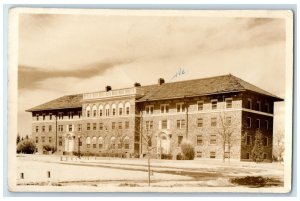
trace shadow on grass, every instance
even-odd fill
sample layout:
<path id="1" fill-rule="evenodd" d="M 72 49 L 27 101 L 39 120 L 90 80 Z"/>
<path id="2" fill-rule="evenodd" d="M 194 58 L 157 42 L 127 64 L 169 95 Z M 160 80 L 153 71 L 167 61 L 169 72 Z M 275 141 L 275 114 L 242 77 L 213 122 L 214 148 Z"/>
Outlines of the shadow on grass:
<path id="1" fill-rule="evenodd" d="M 231 177 L 230 182 L 237 185 L 246 186 L 254 188 L 266 187 L 275 186 L 283 186 L 283 182 L 278 179 L 265 177 L 259 176 L 248 176 L 244 177 L 232 178 Z"/>

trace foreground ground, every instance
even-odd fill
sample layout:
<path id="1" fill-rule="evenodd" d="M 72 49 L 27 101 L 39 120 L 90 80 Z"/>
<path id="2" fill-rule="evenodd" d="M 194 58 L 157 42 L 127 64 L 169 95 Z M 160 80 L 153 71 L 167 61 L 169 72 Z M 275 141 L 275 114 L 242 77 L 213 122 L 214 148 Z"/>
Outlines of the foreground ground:
<path id="1" fill-rule="evenodd" d="M 131 188 L 143 188 L 148 187 L 148 171 L 147 160 L 141 159 L 123 159 L 111 158 L 87 157 L 79 159 L 75 157 L 48 156 L 42 155 L 18 155 L 17 160 L 17 185 L 24 188 L 33 186 L 45 190 L 50 187 L 55 188 L 85 191 L 95 191 L 114 188 L 120 188 L 124 189 Z M 213 187 L 220 188 L 229 187 L 234 189 L 238 187 L 249 188 L 275 188 L 283 186 L 283 177 L 284 173 L 282 164 L 274 163 L 264 163 L 258 164 L 250 162 L 244 162 L 234 161 L 223 163 L 222 161 L 214 159 L 186 161 L 162 160 L 153 160 L 151 162 L 151 188 L 197 188 L 208 188 Z"/>

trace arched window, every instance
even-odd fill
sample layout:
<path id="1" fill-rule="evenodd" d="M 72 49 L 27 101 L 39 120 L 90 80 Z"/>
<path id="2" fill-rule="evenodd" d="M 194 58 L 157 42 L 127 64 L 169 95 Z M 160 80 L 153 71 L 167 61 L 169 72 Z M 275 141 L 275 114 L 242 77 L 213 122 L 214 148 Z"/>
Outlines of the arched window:
<path id="1" fill-rule="evenodd" d="M 99 149 L 103 149 L 103 137 L 99 137 L 98 139 Z"/>
<path id="2" fill-rule="evenodd" d="M 87 148 L 90 148 L 91 140 L 89 136 L 88 138 L 87 136 L 86 141 Z"/>
<path id="3" fill-rule="evenodd" d="M 96 136 L 95 138 L 94 136 L 92 139 L 93 148 L 96 148 L 97 140 Z"/>
<path id="4" fill-rule="evenodd" d="M 124 139 L 124 147 L 125 149 L 129 149 L 129 138 L 127 135 Z"/>
<path id="5" fill-rule="evenodd" d="M 123 114 L 123 103 L 119 103 L 118 106 L 118 112 L 119 116 L 122 116 Z"/>
<path id="6" fill-rule="evenodd" d="M 129 115 L 130 111 L 130 104 L 128 101 L 125 105 L 125 114 L 128 115 Z"/>
<path id="7" fill-rule="evenodd" d="M 115 149 L 115 137 L 111 137 L 110 141 L 110 145 L 111 149 Z"/>
<path id="8" fill-rule="evenodd" d="M 100 117 L 103 116 L 103 105 L 100 105 L 99 108 L 99 115 Z"/>
<path id="9" fill-rule="evenodd" d="M 105 107 L 105 116 L 109 116 L 110 105 L 109 107 L 108 103 Z"/>
<path id="10" fill-rule="evenodd" d="M 91 115 L 91 110 L 90 106 L 87 106 L 86 109 L 86 117 L 90 117 Z"/>
<path id="11" fill-rule="evenodd" d="M 97 106 L 95 104 L 92 108 L 93 117 L 96 117 L 97 115 Z"/>
<path id="12" fill-rule="evenodd" d="M 116 114 L 116 104 L 112 104 L 112 115 L 115 116 Z"/>

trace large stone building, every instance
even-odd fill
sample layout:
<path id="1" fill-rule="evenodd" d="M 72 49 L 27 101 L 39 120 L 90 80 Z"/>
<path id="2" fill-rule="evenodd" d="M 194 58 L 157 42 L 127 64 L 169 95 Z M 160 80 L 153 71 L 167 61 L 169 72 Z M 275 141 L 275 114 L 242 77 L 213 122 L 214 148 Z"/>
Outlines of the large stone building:
<path id="1" fill-rule="evenodd" d="M 37 145 L 37 152 L 44 153 L 43 147 L 47 144 L 56 148 L 58 153 L 79 153 L 89 154 L 121 153 L 129 157 L 142 157 L 146 155 L 150 144 L 151 148 L 151 156 L 156 158 L 167 157 L 176 158 L 180 153 L 180 143 L 186 138 L 194 144 L 197 158 L 219 158 L 228 157 L 240 160 L 251 160 L 251 151 L 253 147 L 255 138 L 255 133 L 258 129 L 263 135 L 264 156 L 265 160 L 271 160 L 272 156 L 273 126 L 274 102 L 284 100 L 232 75 L 214 77 L 169 83 L 165 83 L 163 79 L 159 79 L 157 84 L 146 86 L 135 83 L 133 87 L 113 90 L 109 85 L 104 91 L 64 96 L 33 108 L 26 111 L 32 112 L 32 135 Z"/>

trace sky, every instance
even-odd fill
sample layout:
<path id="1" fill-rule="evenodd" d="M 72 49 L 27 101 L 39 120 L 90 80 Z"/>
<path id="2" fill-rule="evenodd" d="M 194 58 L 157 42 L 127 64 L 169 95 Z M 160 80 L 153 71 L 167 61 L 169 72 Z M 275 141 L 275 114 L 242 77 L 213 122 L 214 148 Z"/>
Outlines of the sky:
<path id="1" fill-rule="evenodd" d="M 136 81 L 144 85 L 157 83 L 158 78 L 163 78 L 168 82 L 202 78 L 212 76 L 222 75 L 230 73 L 284 99 L 285 97 L 285 20 L 277 18 L 252 18 L 185 16 L 150 16 L 112 15 L 48 14 L 21 14 L 19 18 L 18 92 L 18 133 L 24 136 L 31 133 L 31 114 L 24 111 L 25 110 L 64 95 L 74 94 L 104 90 L 106 85 L 111 85 L 113 89 L 131 87 Z M 274 132 L 284 129 L 284 102 L 275 103 Z M 171 79 L 180 69 L 185 71 L 184 75 Z"/>

